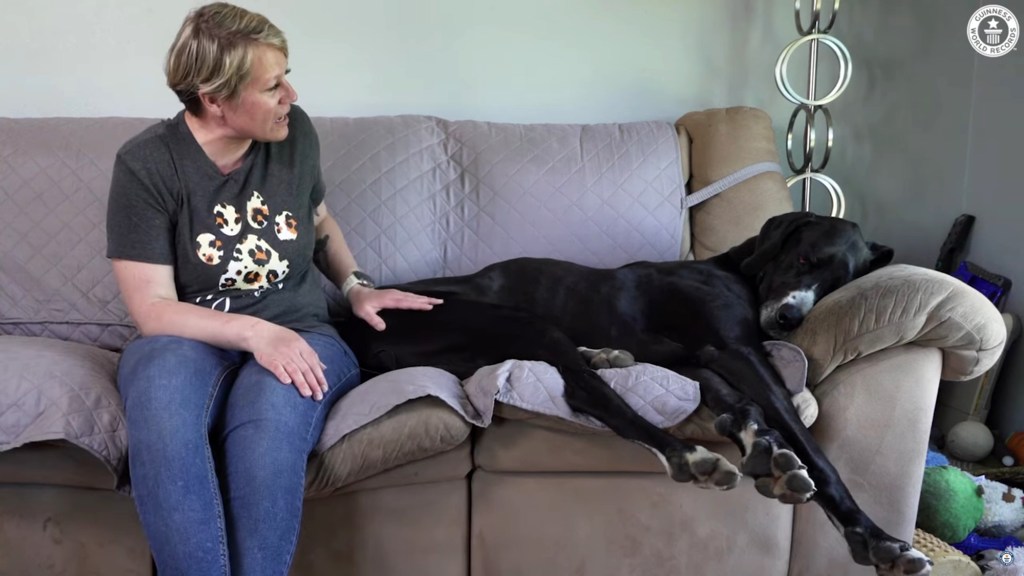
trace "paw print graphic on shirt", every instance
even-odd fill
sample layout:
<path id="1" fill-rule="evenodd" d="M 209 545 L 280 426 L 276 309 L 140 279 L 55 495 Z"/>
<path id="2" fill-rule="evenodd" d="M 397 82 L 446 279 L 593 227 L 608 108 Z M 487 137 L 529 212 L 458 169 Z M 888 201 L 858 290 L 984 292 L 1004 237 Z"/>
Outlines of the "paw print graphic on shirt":
<path id="1" fill-rule="evenodd" d="M 262 229 L 267 225 L 269 218 L 270 210 L 262 197 L 258 192 L 254 191 L 252 196 L 246 205 L 246 212 L 249 224 L 255 228 Z"/>
<path id="2" fill-rule="evenodd" d="M 232 260 L 228 263 L 227 271 L 220 278 L 219 289 L 224 290 L 233 289 L 260 290 L 268 287 L 284 278 L 288 271 L 288 261 L 280 258 L 278 253 L 274 250 L 262 239 L 253 234 L 249 234 L 234 248 Z"/>
<path id="3" fill-rule="evenodd" d="M 198 249 L 197 254 L 204 263 L 211 265 L 219 264 L 223 255 L 222 242 L 214 234 L 208 233 L 202 233 L 197 238 Z"/>
<path id="4" fill-rule="evenodd" d="M 282 240 L 294 240 L 297 236 L 297 220 L 290 212 L 284 211 L 275 218 L 275 231 L 278 238 Z"/>
<path id="5" fill-rule="evenodd" d="M 255 190 L 245 204 L 244 221 L 252 228 L 251 233 L 244 234 L 230 249 L 231 258 L 227 263 L 218 285 L 220 290 L 236 289 L 261 291 L 283 280 L 289 271 L 289 261 L 285 259 L 269 244 L 267 236 L 272 229 L 279 241 L 294 241 L 299 233 L 297 220 L 290 211 L 283 211 L 273 218 L 274 227 L 266 226 L 271 222 L 270 209 L 264 198 Z M 217 233 L 203 232 L 196 237 L 196 254 L 203 263 L 213 266 L 221 265 L 224 256 L 226 239 L 222 240 L 220 236 L 237 237 L 243 228 L 243 213 L 229 203 L 219 203 L 213 210 L 213 222 Z"/>
<path id="6" fill-rule="evenodd" d="M 234 236 L 238 234 L 241 229 L 241 225 L 242 221 L 241 216 L 234 207 L 226 203 L 221 203 L 214 208 L 215 222 L 220 232 L 228 236 Z"/>

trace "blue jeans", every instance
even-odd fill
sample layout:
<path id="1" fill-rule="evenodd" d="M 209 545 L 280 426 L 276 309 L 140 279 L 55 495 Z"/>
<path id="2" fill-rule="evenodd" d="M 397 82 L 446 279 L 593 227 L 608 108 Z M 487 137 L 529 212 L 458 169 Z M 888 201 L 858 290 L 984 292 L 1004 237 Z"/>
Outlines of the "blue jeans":
<path id="1" fill-rule="evenodd" d="M 282 383 L 245 352 L 220 349 L 197 341 L 171 336 L 144 337 L 133 342 L 123 351 L 118 370 L 118 386 L 124 402 L 129 444 L 129 466 L 133 497 L 160 575 L 286 575 L 292 559 L 300 526 L 307 459 L 317 442 L 332 404 L 360 382 L 357 364 L 349 348 L 338 339 L 311 332 L 299 332 L 320 357 L 329 388 L 321 402 L 301 396 L 296 387 Z"/>

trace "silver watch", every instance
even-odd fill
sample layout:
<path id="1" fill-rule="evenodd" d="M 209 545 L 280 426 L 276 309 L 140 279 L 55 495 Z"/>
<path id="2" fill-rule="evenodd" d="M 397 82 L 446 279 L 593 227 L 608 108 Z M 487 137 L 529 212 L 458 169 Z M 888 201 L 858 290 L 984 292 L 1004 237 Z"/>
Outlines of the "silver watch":
<path id="1" fill-rule="evenodd" d="M 347 299 L 349 291 L 354 287 L 358 285 L 373 288 L 375 287 L 375 283 L 371 276 L 360 270 L 355 270 L 346 278 L 341 287 L 343 297 Z"/>

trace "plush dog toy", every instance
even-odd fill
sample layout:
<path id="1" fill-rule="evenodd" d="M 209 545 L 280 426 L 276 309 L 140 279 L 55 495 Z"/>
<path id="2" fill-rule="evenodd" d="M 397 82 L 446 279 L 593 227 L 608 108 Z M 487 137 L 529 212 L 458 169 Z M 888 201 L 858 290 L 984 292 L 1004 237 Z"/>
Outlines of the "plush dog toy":
<path id="1" fill-rule="evenodd" d="M 1005 536 L 1013 534 L 1024 526 L 1024 491 L 1017 488 L 1012 488 L 1002 483 L 980 477 L 975 479 L 976 483 L 983 488 L 984 512 L 976 528 L 979 533 L 988 536 Z"/>

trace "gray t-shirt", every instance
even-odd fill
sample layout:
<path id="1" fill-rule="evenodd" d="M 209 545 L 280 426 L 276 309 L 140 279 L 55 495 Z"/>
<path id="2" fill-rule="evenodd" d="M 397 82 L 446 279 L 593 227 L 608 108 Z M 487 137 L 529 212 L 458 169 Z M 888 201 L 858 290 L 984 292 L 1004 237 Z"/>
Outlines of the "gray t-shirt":
<path id="1" fill-rule="evenodd" d="M 284 141 L 272 143 L 253 142 L 240 167 L 224 176 L 202 149 L 186 125 L 183 112 L 145 130 L 124 144 L 116 156 L 107 212 L 107 258 L 173 265 L 179 300 L 227 312 L 251 315 L 286 327 L 337 335 L 329 324 L 326 301 L 314 261 L 314 210 L 324 198 L 325 190 L 319 162 L 319 141 L 308 115 L 295 105 L 289 113 L 289 135 Z"/>

